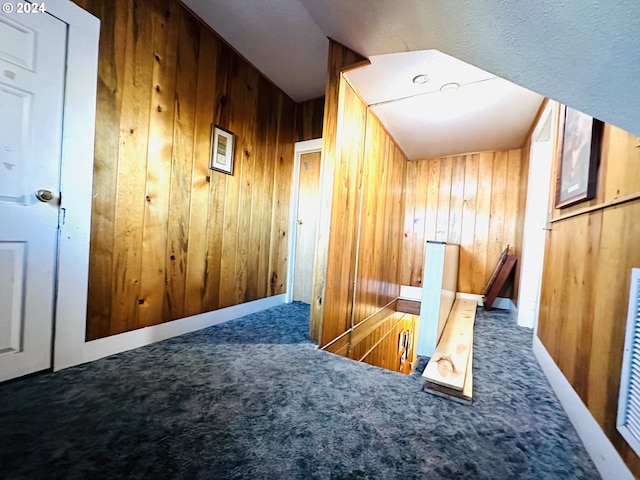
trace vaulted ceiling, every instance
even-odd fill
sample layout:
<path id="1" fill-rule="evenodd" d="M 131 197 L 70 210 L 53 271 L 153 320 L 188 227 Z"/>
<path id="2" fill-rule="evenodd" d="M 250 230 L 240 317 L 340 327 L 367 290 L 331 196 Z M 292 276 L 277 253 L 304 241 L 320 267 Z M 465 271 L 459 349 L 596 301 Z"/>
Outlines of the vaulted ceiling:
<path id="1" fill-rule="evenodd" d="M 640 133 L 640 95 L 635 91 L 640 77 L 640 1 L 620 0 L 615 2 L 542 0 L 535 2 L 468 2 L 445 0 L 277 0 L 183 0 L 185 4 L 276 84 L 298 102 L 324 94 L 328 36 L 372 60 L 372 65 L 349 73 L 351 81 L 411 159 L 481 150 L 509 148 L 522 140 L 544 95 L 635 133 Z M 461 84 L 459 91 L 442 99 L 439 91 L 444 82 Z M 415 71 L 428 75 L 430 81 L 416 89 L 411 80 Z M 445 108 L 450 114 L 445 118 L 438 108 Z M 449 108 L 435 105 L 452 101 Z M 456 77 L 456 68 L 464 73 Z"/>

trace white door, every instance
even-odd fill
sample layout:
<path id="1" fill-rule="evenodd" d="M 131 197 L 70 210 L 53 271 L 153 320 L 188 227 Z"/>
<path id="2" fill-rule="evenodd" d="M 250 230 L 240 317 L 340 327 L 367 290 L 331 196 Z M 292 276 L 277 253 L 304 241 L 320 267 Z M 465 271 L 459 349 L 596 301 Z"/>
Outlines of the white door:
<path id="1" fill-rule="evenodd" d="M 54 293 L 59 209 L 59 186 L 64 78 L 66 51 L 66 25 L 48 14 L 19 12 L 20 2 L 4 2 L 0 16 L 0 382 L 51 367 Z"/>
<path id="2" fill-rule="evenodd" d="M 545 231 L 547 219 L 548 202 L 550 190 L 554 138 L 553 134 L 555 103 L 550 100 L 532 136 L 527 197 L 524 226 L 522 262 L 518 304 L 518 325 L 533 328 L 537 327 L 545 244 Z"/>
<path id="3" fill-rule="evenodd" d="M 312 296 L 313 262 L 317 228 L 320 210 L 320 170 L 321 152 L 304 153 L 300 157 L 299 188 L 298 200 L 296 236 L 293 284 L 293 300 L 310 304 Z"/>

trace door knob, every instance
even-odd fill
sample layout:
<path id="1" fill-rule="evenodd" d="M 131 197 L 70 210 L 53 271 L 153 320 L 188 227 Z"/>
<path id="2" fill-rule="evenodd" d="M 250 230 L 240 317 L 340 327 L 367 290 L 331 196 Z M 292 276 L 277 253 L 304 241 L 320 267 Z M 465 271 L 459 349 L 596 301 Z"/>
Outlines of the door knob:
<path id="1" fill-rule="evenodd" d="M 38 189 L 35 194 L 36 198 L 42 202 L 48 202 L 50 201 L 54 198 L 52 192 L 46 189 Z"/>

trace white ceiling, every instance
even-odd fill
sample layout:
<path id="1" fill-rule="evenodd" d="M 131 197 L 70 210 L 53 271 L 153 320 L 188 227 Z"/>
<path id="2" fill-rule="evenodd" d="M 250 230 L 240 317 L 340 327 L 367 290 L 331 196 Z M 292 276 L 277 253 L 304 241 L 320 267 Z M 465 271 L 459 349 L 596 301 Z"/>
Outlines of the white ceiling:
<path id="1" fill-rule="evenodd" d="M 610 2 L 591 0 L 516 2 L 476 2 L 441 0 L 284 0 L 182 0 L 187 5 L 237 50 L 297 102 L 324 94 L 328 36 L 374 61 L 386 54 L 395 53 L 439 50 L 541 94 L 572 106 L 635 133 L 640 133 L 640 95 L 636 94 L 640 71 L 640 2 L 629 0 Z M 504 130 L 487 117 L 466 110 L 456 118 L 423 120 L 432 131 L 421 135 L 427 152 L 435 138 L 445 145 L 459 146 L 463 136 L 472 145 L 471 139 L 478 140 L 477 147 L 466 146 L 466 152 L 496 148 L 511 141 L 498 135 Z M 407 133 L 417 117 L 409 109 L 387 112 L 391 107 L 385 106 L 379 116 L 404 150 L 418 151 L 418 146 L 407 143 L 406 137 L 417 138 Z M 516 93 L 514 87 L 504 84 L 495 100 L 502 103 L 500 108 L 508 123 L 530 123 L 532 117 L 524 119 L 533 101 L 531 96 L 515 111 L 505 108 L 513 104 L 506 96 Z M 461 88 L 457 93 L 469 100 L 479 84 L 471 88 Z M 389 84 L 397 82 L 385 74 Z"/>
<path id="2" fill-rule="evenodd" d="M 525 143 L 527 134 L 543 100 L 541 96 L 471 65 L 435 50 L 420 51 L 371 56 L 371 64 L 348 72 L 347 77 L 402 149 L 410 160 L 424 159 L 460 153 L 518 148 Z M 417 85 L 412 82 L 413 77 L 425 73 L 430 81 Z M 439 91 L 442 87 L 449 84 L 456 84 L 460 86 L 457 90 Z"/>

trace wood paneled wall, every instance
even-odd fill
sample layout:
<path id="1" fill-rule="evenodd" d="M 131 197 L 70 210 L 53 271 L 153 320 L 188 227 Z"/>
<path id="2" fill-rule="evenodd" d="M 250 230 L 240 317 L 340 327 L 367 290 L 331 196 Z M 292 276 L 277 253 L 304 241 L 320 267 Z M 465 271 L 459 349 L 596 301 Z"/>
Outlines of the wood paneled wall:
<path id="1" fill-rule="evenodd" d="M 324 114 L 323 119 L 321 173 L 321 206 L 314 262 L 314 274 L 312 292 L 312 301 L 310 315 L 310 338 L 316 342 L 321 343 L 325 288 L 333 195 L 334 175 L 335 166 L 338 161 L 337 138 L 342 126 L 339 127 L 338 121 L 340 106 L 340 87 L 343 80 L 341 72 L 367 61 L 365 58 L 337 42 L 330 40 L 327 67 Z"/>
<path id="2" fill-rule="evenodd" d="M 618 433 L 615 428 L 628 301 L 630 273 L 632 267 L 640 267 L 640 199 L 620 205 L 585 213 L 552 223 L 547 238 L 538 328 L 538 335 L 547 350 L 636 477 L 640 477 L 640 460 Z M 623 196 L 640 193 L 640 138 L 610 125 L 605 125 L 596 199 L 560 210 L 551 209 L 554 218 L 592 206 L 600 205 Z M 555 171 L 550 182 L 555 186 Z"/>
<path id="3" fill-rule="evenodd" d="M 325 96 L 319 98 L 297 103 L 296 108 L 295 141 L 303 141 L 321 138 L 322 137 Z"/>
<path id="4" fill-rule="evenodd" d="M 404 173 L 406 158 L 348 83 L 341 78 L 338 123 L 341 127 L 338 134 L 330 229 L 321 345 L 325 345 L 384 306 L 399 295 L 399 275 L 398 260 L 400 256 Z"/>
<path id="5" fill-rule="evenodd" d="M 399 279 L 402 238 L 404 193 L 403 188 L 406 157 L 372 113 L 368 111 L 366 119 L 366 129 L 364 149 L 364 164 L 359 216 L 358 251 L 353 322 L 356 325 L 399 296 Z"/>
<path id="6" fill-rule="evenodd" d="M 528 156 L 520 149 L 504 151 L 485 152 L 408 162 L 406 172 L 406 194 L 404 220 L 404 234 L 401 261 L 401 281 L 403 285 L 422 287 L 425 245 L 426 240 L 434 240 L 460 245 L 460 255 L 458 279 L 458 291 L 480 295 L 503 249 L 509 244 L 513 255 L 521 256 L 528 169 Z M 516 299 L 515 290 L 506 293 Z"/>
<path id="7" fill-rule="evenodd" d="M 290 194 L 293 163 L 295 104 L 175 0 L 76 0 L 79 5 L 101 19 L 95 161 L 94 171 L 87 339 L 94 339 L 285 292 Z M 208 169 L 211 122 L 236 133 L 234 175 L 228 175 Z"/>
<path id="8" fill-rule="evenodd" d="M 398 312 L 394 315 L 389 317 L 363 341 L 352 348 L 350 354 L 350 358 L 367 363 L 371 365 L 406 374 L 411 374 L 416 361 L 415 346 L 415 335 L 418 316 Z"/>

